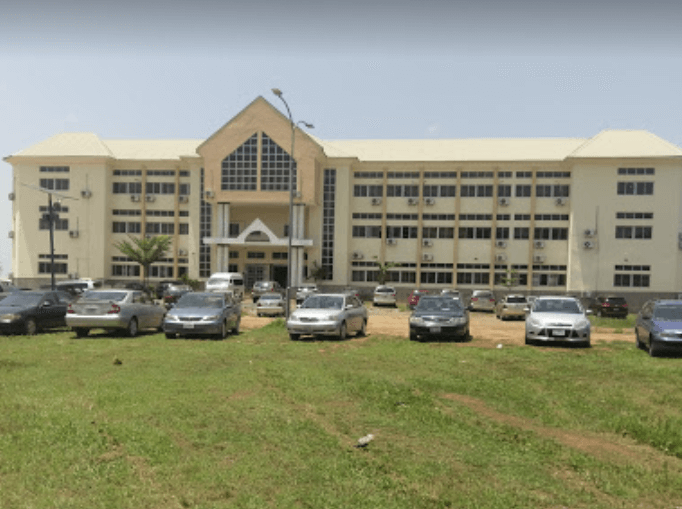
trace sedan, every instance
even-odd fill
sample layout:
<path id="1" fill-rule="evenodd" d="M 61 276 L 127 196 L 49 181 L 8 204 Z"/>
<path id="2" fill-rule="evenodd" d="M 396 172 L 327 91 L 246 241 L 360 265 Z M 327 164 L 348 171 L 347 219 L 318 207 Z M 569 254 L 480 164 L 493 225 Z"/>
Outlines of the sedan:
<path id="1" fill-rule="evenodd" d="M 529 304 L 525 296 L 521 295 L 509 295 L 504 297 L 499 301 L 497 303 L 495 309 L 495 314 L 498 319 L 503 320 L 510 318 L 516 318 L 521 319 L 525 318 L 527 308 Z"/>
<path id="2" fill-rule="evenodd" d="M 207 335 L 213 335 L 220 339 L 224 339 L 230 330 L 233 334 L 238 334 L 241 320 L 241 304 L 228 293 L 204 292 L 191 292 L 182 296 L 166 316 L 162 326 L 167 338 L 171 339 L 178 336 Z"/>
<path id="3" fill-rule="evenodd" d="M 315 294 L 317 294 L 318 290 L 317 286 L 313 284 L 314 285 L 305 285 L 297 288 L 296 293 L 296 303 L 299 304 L 303 303 L 308 296 Z"/>
<path id="4" fill-rule="evenodd" d="M 66 326 L 65 317 L 69 303 L 73 298 L 65 292 L 55 291 L 22 291 L 18 290 L 11 293 L 0 302 L 0 330 L 3 334 L 14 333 L 33 335 L 39 330 Z"/>
<path id="5" fill-rule="evenodd" d="M 599 296 L 591 306 L 593 313 L 600 317 L 604 316 L 605 317 L 611 316 L 619 318 L 627 318 L 628 312 L 628 305 L 624 297 L 620 296 Z"/>
<path id="6" fill-rule="evenodd" d="M 355 333 L 359 336 L 365 336 L 368 318 L 367 309 L 357 297 L 345 294 L 316 294 L 308 297 L 290 316 L 286 326 L 291 340 L 298 340 L 301 335 L 328 336 L 335 336 L 342 340 L 346 339 L 348 333 Z"/>
<path id="7" fill-rule="evenodd" d="M 409 319 L 410 339 L 414 341 L 431 338 L 448 338 L 468 340 L 470 336 L 469 321 L 469 315 L 459 300 L 448 297 L 427 295 L 421 298 Z"/>
<path id="8" fill-rule="evenodd" d="M 278 282 L 274 281 L 260 281 L 255 283 L 252 288 L 252 300 L 255 304 L 265 293 L 282 293 L 285 291 Z"/>
<path id="9" fill-rule="evenodd" d="M 285 300 L 280 293 L 265 293 L 260 296 L 256 305 L 256 312 L 257 316 L 283 316 L 285 313 Z"/>
<path id="10" fill-rule="evenodd" d="M 411 293 L 408 298 L 408 307 L 411 309 L 415 309 L 421 297 L 428 294 L 428 290 L 415 289 Z"/>
<path id="11" fill-rule="evenodd" d="M 642 349 L 647 348 L 650 356 L 655 357 L 660 355 L 665 350 L 682 350 L 682 301 L 676 300 L 656 300 L 646 302 L 638 314 L 635 325 L 636 345 Z"/>
<path id="12" fill-rule="evenodd" d="M 189 285 L 183 284 L 176 284 L 174 283 L 167 286 L 166 287 L 163 294 L 163 301 L 164 305 L 167 310 L 171 308 L 179 299 L 183 295 L 192 291 L 192 289 Z"/>
<path id="13" fill-rule="evenodd" d="M 530 344 L 537 342 L 564 342 L 579 343 L 586 347 L 590 347 L 590 323 L 582 306 L 577 299 L 569 297 L 538 297 L 526 317 L 525 330 L 525 343 Z"/>
<path id="14" fill-rule="evenodd" d="M 393 287 L 382 285 L 376 288 L 374 292 L 373 299 L 373 305 L 379 307 L 377 306 L 383 305 L 397 307 L 396 289 Z"/>
<path id="15" fill-rule="evenodd" d="M 165 309 L 161 306 L 155 304 L 145 292 L 125 289 L 103 289 L 85 291 L 79 300 L 69 305 L 66 317 L 66 324 L 73 329 L 78 337 L 86 337 L 89 333 L 90 329 L 99 328 L 111 331 L 116 330 L 125 331 L 129 337 L 135 337 L 141 329 L 154 329 L 161 330 L 165 313 Z"/>

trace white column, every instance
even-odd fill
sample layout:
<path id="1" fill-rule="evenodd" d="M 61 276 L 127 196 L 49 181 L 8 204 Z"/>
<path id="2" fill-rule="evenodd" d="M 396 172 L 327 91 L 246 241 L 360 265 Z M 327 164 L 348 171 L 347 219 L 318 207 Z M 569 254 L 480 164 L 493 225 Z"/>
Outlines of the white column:
<path id="1" fill-rule="evenodd" d="M 217 229 L 216 236 L 223 239 L 229 237 L 230 211 L 230 203 L 219 203 L 217 207 Z M 227 272 L 229 265 L 229 244 L 225 243 L 223 244 L 218 244 L 216 249 L 217 263 L 217 272 Z"/>
<path id="2" fill-rule="evenodd" d="M 292 272 L 292 286 L 299 286 L 303 284 L 304 251 L 304 247 L 296 247 L 293 249 L 291 262 Z M 293 212 L 293 224 L 291 227 L 292 239 L 303 239 L 305 231 L 304 223 L 305 213 L 305 206 L 302 204 L 295 204 Z"/>

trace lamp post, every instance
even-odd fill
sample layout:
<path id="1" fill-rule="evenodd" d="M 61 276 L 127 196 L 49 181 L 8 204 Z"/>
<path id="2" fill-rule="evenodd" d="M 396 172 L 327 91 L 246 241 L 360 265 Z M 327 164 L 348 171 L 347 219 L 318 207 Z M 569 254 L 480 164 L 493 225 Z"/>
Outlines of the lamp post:
<path id="1" fill-rule="evenodd" d="M 286 297 L 285 318 L 288 320 L 290 313 L 292 279 L 292 241 L 294 229 L 293 224 L 294 188 L 293 172 L 294 166 L 294 158 L 295 136 L 296 124 L 302 124 L 308 128 L 313 128 L 313 125 L 303 121 L 295 122 L 288 104 L 284 98 L 281 90 L 273 87 L 272 91 L 284 104 L 286 108 L 290 122 L 291 130 L 291 147 L 288 186 L 289 186 L 289 214 L 288 237 L 287 266 L 287 280 Z"/>

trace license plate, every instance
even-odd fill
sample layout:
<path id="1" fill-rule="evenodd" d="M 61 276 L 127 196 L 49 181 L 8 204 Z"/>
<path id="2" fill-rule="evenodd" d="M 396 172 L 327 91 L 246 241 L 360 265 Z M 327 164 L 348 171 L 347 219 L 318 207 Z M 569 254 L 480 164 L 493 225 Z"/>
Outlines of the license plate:
<path id="1" fill-rule="evenodd" d="M 184 323 L 183 326 L 184 329 L 193 329 L 194 327 L 194 323 Z"/>
<path id="2" fill-rule="evenodd" d="M 429 333 L 441 333 L 441 327 L 430 327 L 429 331 L 431 332 Z"/>
<path id="3" fill-rule="evenodd" d="M 554 330 L 553 333 L 554 336 L 560 336 L 562 337 L 566 335 L 566 334 L 565 330 Z"/>

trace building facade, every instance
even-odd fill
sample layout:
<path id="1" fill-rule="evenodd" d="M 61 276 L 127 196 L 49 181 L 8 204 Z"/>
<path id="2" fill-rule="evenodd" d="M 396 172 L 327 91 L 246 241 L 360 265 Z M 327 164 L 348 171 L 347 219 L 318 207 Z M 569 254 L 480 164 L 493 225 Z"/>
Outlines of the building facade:
<path id="1" fill-rule="evenodd" d="M 243 272 L 248 284 L 261 279 L 287 280 L 289 233 L 292 237 L 292 280 L 297 286 L 313 274 L 323 277 L 322 285 L 374 287 L 378 273 L 377 264 L 397 264 L 389 270 L 389 280 L 405 293 L 415 287 L 508 290 L 527 293 L 622 294 L 638 302 L 653 295 L 677 296 L 682 290 L 682 149 L 646 131 L 605 131 L 587 139 L 377 140 L 323 141 L 297 128 L 295 132 L 293 222 L 289 225 L 289 173 L 292 141 L 290 120 L 260 96 L 206 140 L 103 140 L 91 133 L 63 133 L 5 158 L 13 167 L 13 277 L 24 286 L 48 281 L 50 272 L 49 225 L 45 218 L 48 197 L 40 188 L 52 191 L 61 208 L 55 224 L 55 268 L 59 277 L 90 277 L 114 283 L 140 278 L 140 268 L 116 249 L 114 244 L 131 236 L 166 234 L 174 239 L 168 258 L 152 266 L 151 280 L 175 278 L 183 274 L 202 281 L 215 271 Z"/>

